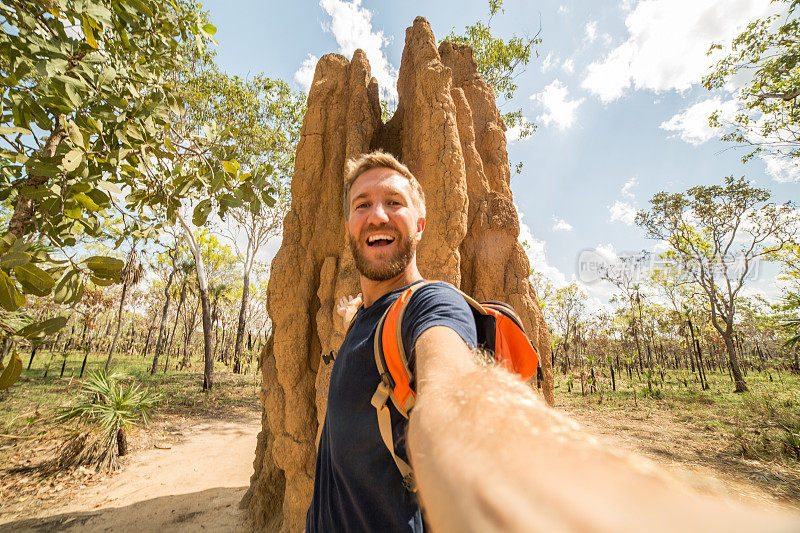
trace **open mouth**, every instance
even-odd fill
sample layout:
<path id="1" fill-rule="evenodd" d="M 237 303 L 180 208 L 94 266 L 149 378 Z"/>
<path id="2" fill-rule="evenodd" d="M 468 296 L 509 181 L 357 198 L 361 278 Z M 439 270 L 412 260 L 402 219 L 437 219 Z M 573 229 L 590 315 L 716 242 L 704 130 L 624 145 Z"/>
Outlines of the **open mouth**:
<path id="1" fill-rule="evenodd" d="M 366 241 L 367 246 L 377 248 L 388 246 L 395 241 L 395 237 L 388 234 L 375 234 L 368 237 Z"/>

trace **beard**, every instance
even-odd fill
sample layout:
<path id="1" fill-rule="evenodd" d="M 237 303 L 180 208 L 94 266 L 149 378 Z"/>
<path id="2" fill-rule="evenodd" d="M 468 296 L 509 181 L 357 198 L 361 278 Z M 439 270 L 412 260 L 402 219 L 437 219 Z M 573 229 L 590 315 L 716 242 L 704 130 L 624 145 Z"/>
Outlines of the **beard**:
<path id="1" fill-rule="evenodd" d="M 354 258 L 357 270 L 366 278 L 373 281 L 385 281 L 400 275 L 410 263 L 416 253 L 416 242 L 413 235 L 409 235 L 405 240 L 398 236 L 395 241 L 397 245 L 397 249 L 393 256 L 386 259 L 370 262 L 361 252 L 358 242 L 364 242 L 363 236 L 368 231 L 373 231 L 380 228 L 371 227 L 364 230 L 358 240 L 354 239 L 352 235 L 348 233 L 348 240 L 351 252 Z"/>

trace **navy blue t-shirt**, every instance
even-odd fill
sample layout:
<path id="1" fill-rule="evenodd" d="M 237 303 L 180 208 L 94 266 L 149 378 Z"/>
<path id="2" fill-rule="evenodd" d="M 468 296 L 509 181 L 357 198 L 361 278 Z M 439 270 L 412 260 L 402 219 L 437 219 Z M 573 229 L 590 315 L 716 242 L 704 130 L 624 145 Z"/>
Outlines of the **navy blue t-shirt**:
<path id="1" fill-rule="evenodd" d="M 331 374 L 326 415 L 318 447 L 313 498 L 307 514 L 306 528 L 308 532 L 353 532 L 358 531 L 423 532 L 422 516 L 415 496 L 404 488 L 401 476 L 379 433 L 376 411 L 370 402 L 379 382 L 373 349 L 374 336 L 378 321 L 386 310 L 407 287 L 402 287 L 383 296 L 367 308 L 359 309 L 352 327 L 337 354 Z M 421 334 L 430 327 L 442 325 L 451 328 L 471 347 L 476 346 L 476 329 L 471 309 L 459 293 L 445 283 L 432 283 L 418 289 L 407 306 L 402 325 L 402 337 L 412 375 L 416 367 L 414 345 Z M 396 454 L 407 461 L 405 442 L 407 422 L 389 401 Z"/>

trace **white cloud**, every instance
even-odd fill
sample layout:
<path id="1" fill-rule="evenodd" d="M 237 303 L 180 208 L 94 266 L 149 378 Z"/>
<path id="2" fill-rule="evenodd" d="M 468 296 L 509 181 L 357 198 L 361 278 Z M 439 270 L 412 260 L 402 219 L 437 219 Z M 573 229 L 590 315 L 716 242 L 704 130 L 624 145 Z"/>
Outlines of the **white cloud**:
<path id="1" fill-rule="evenodd" d="M 617 200 L 614 204 L 608 207 L 610 215 L 610 222 L 620 221 L 629 226 L 633 226 L 637 210 L 633 205 L 628 202 Z"/>
<path id="2" fill-rule="evenodd" d="M 720 118 L 724 121 L 731 121 L 734 117 L 738 108 L 735 100 L 722 101 L 721 97 L 717 96 L 696 103 L 661 124 L 659 128 L 677 133 L 671 137 L 677 136 L 682 140 L 696 146 L 720 135 L 722 129 L 718 127 L 710 127 L 709 118 L 715 110 L 720 112 Z"/>
<path id="3" fill-rule="evenodd" d="M 573 231 L 573 226 L 567 222 L 563 219 L 560 219 L 554 216 L 553 217 L 554 224 L 551 231 L 562 231 L 569 232 Z"/>
<path id="4" fill-rule="evenodd" d="M 566 14 L 569 12 L 569 8 L 565 5 L 560 5 L 558 9 L 558 13 L 561 14 Z"/>
<path id="5" fill-rule="evenodd" d="M 766 165 L 766 171 L 777 181 L 783 183 L 795 183 L 800 182 L 800 166 L 793 159 L 775 154 L 763 153 L 759 155 Z"/>
<path id="6" fill-rule="evenodd" d="M 750 20 L 768 14 L 771 0 L 640 0 L 628 14 L 625 21 L 629 36 L 627 40 L 612 50 L 605 58 L 589 65 L 582 86 L 596 95 L 605 103 L 618 99 L 630 88 L 656 91 L 685 90 L 701 80 L 715 60 L 715 56 L 706 56 L 711 44 L 730 42 Z"/>
<path id="7" fill-rule="evenodd" d="M 597 37 L 597 29 L 598 25 L 597 21 L 590 21 L 584 26 L 585 38 L 590 42 L 594 42 Z"/>
<path id="8" fill-rule="evenodd" d="M 350 58 L 358 47 L 365 52 L 370 63 L 372 74 L 378 81 L 382 97 L 389 100 L 397 100 L 396 84 L 398 72 L 389 62 L 383 48 L 390 41 L 384 35 L 382 31 L 373 31 L 371 22 L 372 12 L 361 6 L 361 0 L 320 0 L 319 4 L 327 14 L 331 17 L 331 21 L 323 26 L 326 31 L 330 31 L 334 36 L 342 54 Z"/>
<path id="9" fill-rule="evenodd" d="M 565 286 L 568 282 L 566 276 L 556 267 L 549 264 L 547 260 L 546 251 L 546 245 L 545 241 L 534 237 L 529 226 L 524 221 L 524 213 L 519 212 L 520 230 L 519 241 L 523 244 L 530 263 L 531 268 L 536 272 L 540 273 L 550 280 L 557 288 Z"/>
<path id="10" fill-rule="evenodd" d="M 563 61 L 561 68 L 567 73 L 570 74 L 574 73 L 574 62 L 571 58 Z"/>
<path id="11" fill-rule="evenodd" d="M 632 199 L 635 199 L 635 195 L 631 191 L 632 188 L 638 185 L 638 179 L 634 176 L 629 179 L 623 186 L 621 190 L 621 194 L 625 197 Z"/>
<path id="12" fill-rule="evenodd" d="M 578 108 L 585 98 L 574 100 L 568 100 L 568 89 L 560 80 L 555 79 L 552 83 L 545 87 L 542 93 L 531 95 L 530 99 L 538 102 L 544 107 L 544 112 L 536 118 L 546 126 L 554 125 L 561 130 L 565 130 L 571 127 L 575 122 Z"/>
<path id="13" fill-rule="evenodd" d="M 542 73 L 544 73 L 551 69 L 554 65 L 554 64 L 552 56 L 552 52 L 549 52 L 543 61 L 541 66 L 540 69 Z"/>
<path id="14" fill-rule="evenodd" d="M 312 54 L 308 54 L 307 58 L 303 62 L 298 70 L 294 73 L 294 79 L 306 93 L 308 93 L 313 82 L 313 78 L 318 58 Z"/>

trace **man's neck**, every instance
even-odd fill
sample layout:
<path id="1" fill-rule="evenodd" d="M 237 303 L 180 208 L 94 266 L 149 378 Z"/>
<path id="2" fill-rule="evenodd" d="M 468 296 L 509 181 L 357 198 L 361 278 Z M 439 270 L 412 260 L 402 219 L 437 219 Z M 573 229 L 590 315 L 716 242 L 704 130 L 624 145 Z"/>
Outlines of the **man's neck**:
<path id="1" fill-rule="evenodd" d="M 381 297 L 386 294 L 396 289 L 403 287 L 420 280 L 423 279 L 413 261 L 402 273 L 395 277 L 388 280 L 380 281 L 370 280 L 362 275 L 360 279 L 361 283 L 364 309 L 368 307 Z"/>

